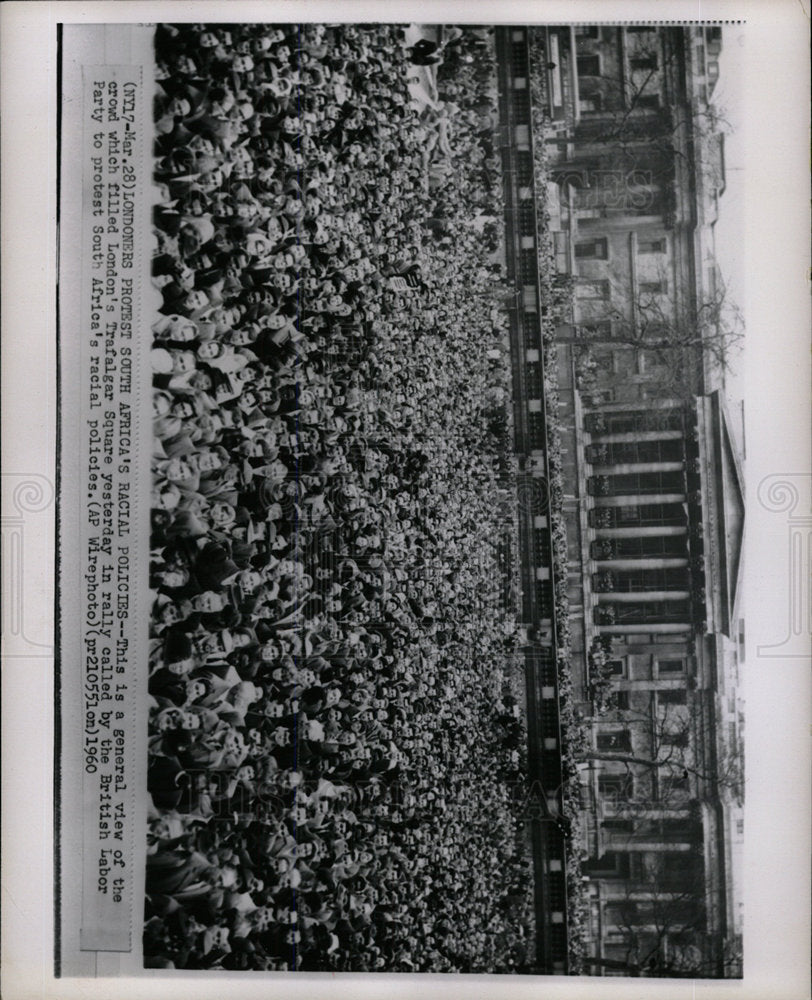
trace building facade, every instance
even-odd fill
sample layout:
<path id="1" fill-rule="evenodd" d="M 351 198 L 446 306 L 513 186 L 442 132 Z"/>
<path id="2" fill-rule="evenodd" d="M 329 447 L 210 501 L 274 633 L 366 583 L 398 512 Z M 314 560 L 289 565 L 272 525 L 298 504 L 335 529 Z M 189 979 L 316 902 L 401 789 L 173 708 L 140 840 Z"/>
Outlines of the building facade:
<path id="1" fill-rule="evenodd" d="M 715 264 L 713 231 L 724 186 L 724 146 L 712 100 L 722 36 L 718 27 L 577 26 L 537 30 L 535 44 L 543 50 L 544 135 L 549 219 L 554 230 L 557 269 L 572 286 L 572 306 L 558 327 L 558 371 L 565 466 L 570 620 L 580 709 L 589 725 L 591 748 L 582 769 L 583 845 L 590 890 L 591 973 L 721 976 L 740 975 L 740 900 L 738 864 L 742 838 L 741 711 L 738 682 L 742 647 L 739 599 L 744 502 L 739 439 L 725 405 L 724 375 L 732 338 L 722 282 Z"/>

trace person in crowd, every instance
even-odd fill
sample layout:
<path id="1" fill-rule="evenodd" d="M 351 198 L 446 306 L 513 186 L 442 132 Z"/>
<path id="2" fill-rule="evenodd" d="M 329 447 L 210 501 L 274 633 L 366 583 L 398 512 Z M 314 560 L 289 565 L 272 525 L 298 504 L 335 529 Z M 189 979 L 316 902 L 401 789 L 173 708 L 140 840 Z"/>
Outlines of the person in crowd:
<path id="1" fill-rule="evenodd" d="M 507 323 L 497 304 L 506 291 L 493 244 L 471 222 L 502 214 L 499 166 L 481 117 L 497 105 L 487 29 L 449 29 L 441 44 L 419 43 L 407 49 L 399 26 L 182 24 L 156 27 L 154 283 L 161 299 L 152 327 L 153 400 L 149 792 L 145 963 L 152 967 L 285 970 L 498 971 L 510 968 L 509 938 L 528 917 L 499 905 L 508 885 L 526 881 L 517 808 L 498 777 L 515 769 L 519 733 L 502 700 L 511 683 L 495 542 L 503 528 L 497 501 L 501 442 L 488 430 L 489 400 L 509 383 L 500 347 Z M 427 106 L 409 97 L 408 72 L 413 63 L 437 66 L 437 99 Z"/>

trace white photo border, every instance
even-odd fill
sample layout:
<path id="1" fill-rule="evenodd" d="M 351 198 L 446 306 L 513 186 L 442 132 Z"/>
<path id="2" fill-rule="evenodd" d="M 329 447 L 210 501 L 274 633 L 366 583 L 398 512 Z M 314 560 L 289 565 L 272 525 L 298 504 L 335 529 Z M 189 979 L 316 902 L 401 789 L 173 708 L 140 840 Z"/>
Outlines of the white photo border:
<path id="1" fill-rule="evenodd" d="M 645 0 L 482 4 L 477 2 L 402 4 L 342 3 L 125 3 L 13 2 L 2 5 L 3 201 L 3 533 L 20 481 L 28 483 L 31 529 L 26 536 L 23 616 L 31 653 L 5 659 L 3 675 L 3 996 L 10 998 L 127 998 L 157 997 L 220 998 L 232 989 L 242 997 L 299 996 L 462 996 L 634 997 L 797 998 L 809 995 L 810 803 L 810 659 L 761 655 L 758 649 L 779 642 L 790 594 L 786 513 L 760 502 L 759 486 L 770 478 L 810 476 L 808 69 L 808 11 L 793 0 L 695 3 Z M 181 20 L 270 20 L 495 22 L 746 21 L 744 86 L 746 171 L 744 312 L 748 330 L 745 374 L 748 517 L 745 565 L 747 656 L 744 666 L 746 706 L 745 968 L 743 981 L 680 981 L 362 974 L 348 976 L 177 973 L 112 981 L 53 978 L 53 703 L 54 511 L 50 490 L 57 487 L 55 432 L 57 421 L 55 312 L 57 23 L 124 23 Z M 807 544 L 812 543 L 812 525 L 807 517 Z"/>

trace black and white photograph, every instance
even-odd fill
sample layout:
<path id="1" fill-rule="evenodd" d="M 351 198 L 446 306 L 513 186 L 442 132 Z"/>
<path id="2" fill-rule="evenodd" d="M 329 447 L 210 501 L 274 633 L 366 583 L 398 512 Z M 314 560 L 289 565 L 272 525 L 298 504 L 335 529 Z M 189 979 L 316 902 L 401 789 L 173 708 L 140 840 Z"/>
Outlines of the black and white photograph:
<path id="1" fill-rule="evenodd" d="M 678 998 L 710 979 L 740 983 L 748 974 L 750 802 L 753 758 L 751 664 L 801 664 L 811 633 L 804 475 L 784 466 L 750 475 L 750 249 L 745 50 L 759 43 L 744 20 L 543 20 L 524 21 L 228 20 L 53 23 L 57 76 L 55 149 L 57 242 L 53 853 L 53 977 L 138 977 L 156 992 L 193 973 L 237 991 L 234 974 L 408 974 L 513 978 L 669 980 Z M 787 616 L 765 632 L 745 554 L 755 519 L 774 518 L 776 545 L 789 546 Z M 18 550 L 34 497 L 29 484 L 16 490 Z"/>
<path id="2" fill-rule="evenodd" d="M 149 690 L 143 954 L 146 967 L 177 969 L 614 974 L 700 978 L 741 976 L 742 700 L 737 681 L 741 619 L 738 588 L 744 509 L 739 412 L 729 410 L 725 376 L 739 363 L 744 325 L 715 252 L 714 231 L 725 205 L 725 118 L 714 100 L 724 43 L 723 26 L 176 24 L 154 27 L 151 272 L 139 305 L 150 330 L 152 409 L 148 659 L 131 664 Z M 104 220 L 122 189 L 116 247 L 127 222 L 126 155 L 119 180 L 100 181 L 98 256 L 113 260 Z M 127 112 L 127 83 L 98 83 L 99 161 L 111 151 L 106 122 Z M 97 365 L 121 376 L 121 345 Z M 121 288 L 99 277 L 99 308 Z M 87 660 L 100 675 L 98 642 L 86 640 Z M 132 342 L 120 320 L 113 342 Z M 100 814 L 115 828 L 116 802 Z"/>

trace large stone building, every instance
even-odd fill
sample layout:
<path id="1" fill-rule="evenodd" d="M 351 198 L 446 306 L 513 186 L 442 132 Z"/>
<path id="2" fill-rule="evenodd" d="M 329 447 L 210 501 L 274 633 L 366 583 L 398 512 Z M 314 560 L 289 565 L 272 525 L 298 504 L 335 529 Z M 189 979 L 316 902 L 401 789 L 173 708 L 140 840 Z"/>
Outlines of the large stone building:
<path id="1" fill-rule="evenodd" d="M 724 186 L 724 147 L 712 101 L 722 39 L 719 27 L 580 26 L 537 29 L 535 45 L 543 46 L 544 152 L 549 179 L 547 209 L 555 232 L 557 269 L 573 286 L 573 305 L 558 329 L 558 372 L 562 406 L 571 634 L 581 712 L 589 721 L 591 748 L 583 768 L 583 846 L 590 886 L 591 973 L 740 975 L 739 858 L 742 834 L 741 717 L 737 674 L 742 650 L 739 602 L 744 499 L 739 442 L 725 405 L 724 375 L 731 344 L 731 316 L 715 261 L 714 226 Z"/>

